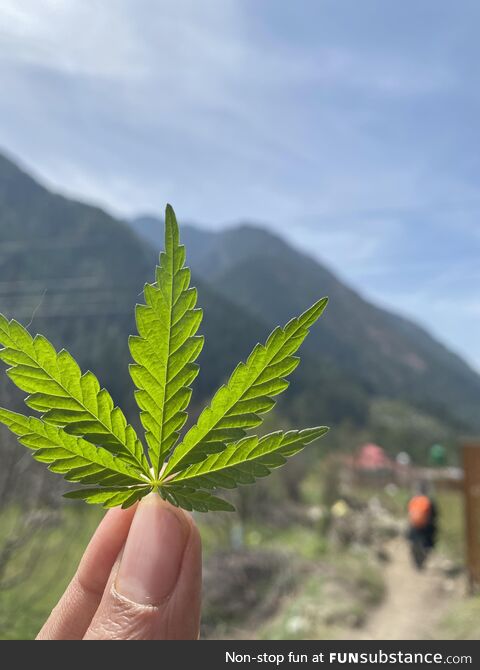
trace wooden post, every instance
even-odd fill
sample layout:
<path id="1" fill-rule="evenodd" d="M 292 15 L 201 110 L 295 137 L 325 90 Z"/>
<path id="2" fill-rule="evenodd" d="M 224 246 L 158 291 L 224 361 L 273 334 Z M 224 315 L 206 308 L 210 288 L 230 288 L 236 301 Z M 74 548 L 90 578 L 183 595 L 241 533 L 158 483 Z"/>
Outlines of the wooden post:
<path id="1" fill-rule="evenodd" d="M 480 443 L 467 443 L 463 447 L 464 487 L 465 504 L 466 526 L 466 537 L 467 567 L 470 590 L 472 593 L 477 592 L 480 588 Z"/>

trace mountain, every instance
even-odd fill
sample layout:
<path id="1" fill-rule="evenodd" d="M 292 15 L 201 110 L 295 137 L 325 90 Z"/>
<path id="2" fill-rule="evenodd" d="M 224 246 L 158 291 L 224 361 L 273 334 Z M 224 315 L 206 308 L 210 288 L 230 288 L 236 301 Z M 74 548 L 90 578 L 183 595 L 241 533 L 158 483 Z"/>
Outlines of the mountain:
<path id="1" fill-rule="evenodd" d="M 193 226 L 183 227 L 183 238 L 189 251 L 189 261 L 194 272 L 229 299 L 270 325 L 286 322 L 293 315 L 300 313 L 321 296 L 328 294 L 330 301 L 324 320 L 307 339 L 304 350 L 320 367 L 328 365 L 352 383 L 362 388 L 369 397 L 382 397 L 394 399 L 447 421 L 458 429 L 467 431 L 479 429 L 480 377 L 465 362 L 413 322 L 371 304 L 315 259 L 293 248 L 271 232 L 253 225 L 244 224 L 218 232 L 205 231 Z M 142 217 L 132 222 L 132 229 L 159 248 L 162 225 L 152 217 Z"/>
<path id="2" fill-rule="evenodd" d="M 44 333 L 58 348 L 65 347 L 77 358 L 83 369 L 92 369 L 116 400 L 134 420 L 136 412 L 131 381 L 128 372 L 129 357 L 127 338 L 135 330 L 134 305 L 139 301 L 144 283 L 153 279 L 158 250 L 135 233 L 128 224 L 115 219 L 99 208 L 52 193 L 6 157 L 0 155 L 0 312 L 30 325 L 30 331 Z M 199 304 L 205 309 L 201 331 L 207 339 L 200 358 L 201 372 L 194 385 L 193 407 L 196 411 L 225 379 L 239 361 L 245 358 L 256 343 L 267 338 L 271 326 L 259 315 L 253 314 L 232 302 L 207 282 L 194 276 L 199 292 Z M 360 422 L 365 419 L 367 406 L 360 389 L 344 380 L 336 368 L 321 370 L 313 359 L 297 371 L 295 382 L 282 411 L 293 421 L 305 417 L 314 422 L 320 420 L 334 422 L 347 415 Z M 0 403 L 12 408 L 23 408 L 20 396 L 3 374 L 0 383 Z M 305 403 L 304 398 L 314 398 L 314 402 Z"/>
<path id="3" fill-rule="evenodd" d="M 279 412 L 286 424 L 317 423 L 369 425 L 373 399 L 384 398 L 399 402 L 456 429 L 472 431 L 480 427 L 476 407 L 480 391 L 480 378 L 460 359 L 411 322 L 371 305 L 315 260 L 296 250 L 268 231 L 248 224 L 219 232 L 208 232 L 194 226 L 182 225 L 182 235 L 205 316 L 201 328 L 207 340 L 200 359 L 201 372 L 194 386 L 193 409 L 197 410 L 240 360 L 245 358 L 255 343 L 264 340 L 272 328 L 298 314 L 325 293 L 331 300 L 325 317 L 313 330 L 302 350 L 302 364 L 293 376 L 289 393 L 279 399 Z M 43 332 L 57 347 L 67 347 L 85 369 L 92 369 L 130 416 L 136 413 L 131 381 L 128 374 L 128 334 L 135 331 L 133 305 L 140 300 L 144 282 L 152 280 L 163 230 L 162 222 L 149 216 L 133 222 L 120 222 L 101 209 L 51 192 L 5 156 L 0 156 L 0 311 L 29 325 L 32 332 Z M 0 384 L 0 402 L 15 409 L 20 399 L 3 375 Z"/>
<path id="4" fill-rule="evenodd" d="M 0 156 L 0 312 L 30 325 L 31 332 L 43 332 L 58 348 L 65 347 L 77 358 L 83 367 L 92 369 L 112 392 L 115 399 L 130 413 L 134 407 L 133 390 L 128 373 L 129 356 L 127 342 L 128 334 L 134 332 L 134 305 L 140 301 L 144 282 L 153 280 L 158 253 L 133 232 L 128 225 L 115 219 L 100 209 L 50 192 L 4 156 Z M 198 400 L 209 395 L 241 357 L 246 355 L 258 337 L 264 336 L 268 328 L 252 316 L 243 314 L 225 298 L 216 294 L 207 286 L 199 285 L 200 300 L 205 309 L 205 317 L 202 329 L 207 341 L 201 360 L 210 373 L 200 377 L 196 386 Z M 13 385 L 2 381 L 0 393 L 6 401 L 15 400 Z"/>

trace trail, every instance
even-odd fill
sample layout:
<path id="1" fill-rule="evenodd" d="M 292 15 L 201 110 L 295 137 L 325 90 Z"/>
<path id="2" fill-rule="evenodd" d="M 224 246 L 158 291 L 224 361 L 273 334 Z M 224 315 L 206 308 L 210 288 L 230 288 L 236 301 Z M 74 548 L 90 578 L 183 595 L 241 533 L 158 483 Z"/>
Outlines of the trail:
<path id="1" fill-rule="evenodd" d="M 389 561 L 386 565 L 384 577 L 387 591 L 383 603 L 372 612 L 365 625 L 360 629 L 348 632 L 348 639 L 379 640 L 416 640 L 435 639 L 435 631 L 440 621 L 452 605 L 460 596 L 462 589 L 462 579 L 447 577 L 442 569 L 442 557 L 432 555 L 424 571 L 418 571 L 412 566 L 407 543 L 403 538 L 396 538 L 388 546 Z"/>

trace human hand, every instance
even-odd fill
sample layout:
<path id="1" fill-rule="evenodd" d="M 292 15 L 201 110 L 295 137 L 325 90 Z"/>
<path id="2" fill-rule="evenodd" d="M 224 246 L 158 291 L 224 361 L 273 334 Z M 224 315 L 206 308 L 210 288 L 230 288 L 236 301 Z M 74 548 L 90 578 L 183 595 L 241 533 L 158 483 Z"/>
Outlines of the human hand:
<path id="1" fill-rule="evenodd" d="M 191 517 L 183 511 L 162 500 L 158 494 L 150 494 L 136 506 L 127 510 L 113 509 L 106 514 L 85 551 L 76 573 L 65 592 L 38 635 L 38 640 L 85 639 L 119 640 L 126 639 L 158 640 L 163 639 L 197 639 L 199 632 L 201 592 L 201 545 L 199 533 Z"/>

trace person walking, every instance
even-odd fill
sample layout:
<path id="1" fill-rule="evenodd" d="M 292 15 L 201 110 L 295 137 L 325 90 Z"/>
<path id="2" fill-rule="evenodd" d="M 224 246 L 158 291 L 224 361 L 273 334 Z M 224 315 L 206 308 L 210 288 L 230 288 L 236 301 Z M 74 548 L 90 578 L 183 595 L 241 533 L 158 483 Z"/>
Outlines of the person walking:
<path id="1" fill-rule="evenodd" d="M 408 519 L 409 525 L 408 536 L 411 546 L 412 556 L 414 563 L 418 569 L 422 569 L 426 559 L 431 550 L 435 547 L 438 527 L 438 512 L 437 507 L 433 498 L 429 493 L 427 482 L 420 482 L 417 492 L 412 496 L 408 504 Z"/>

